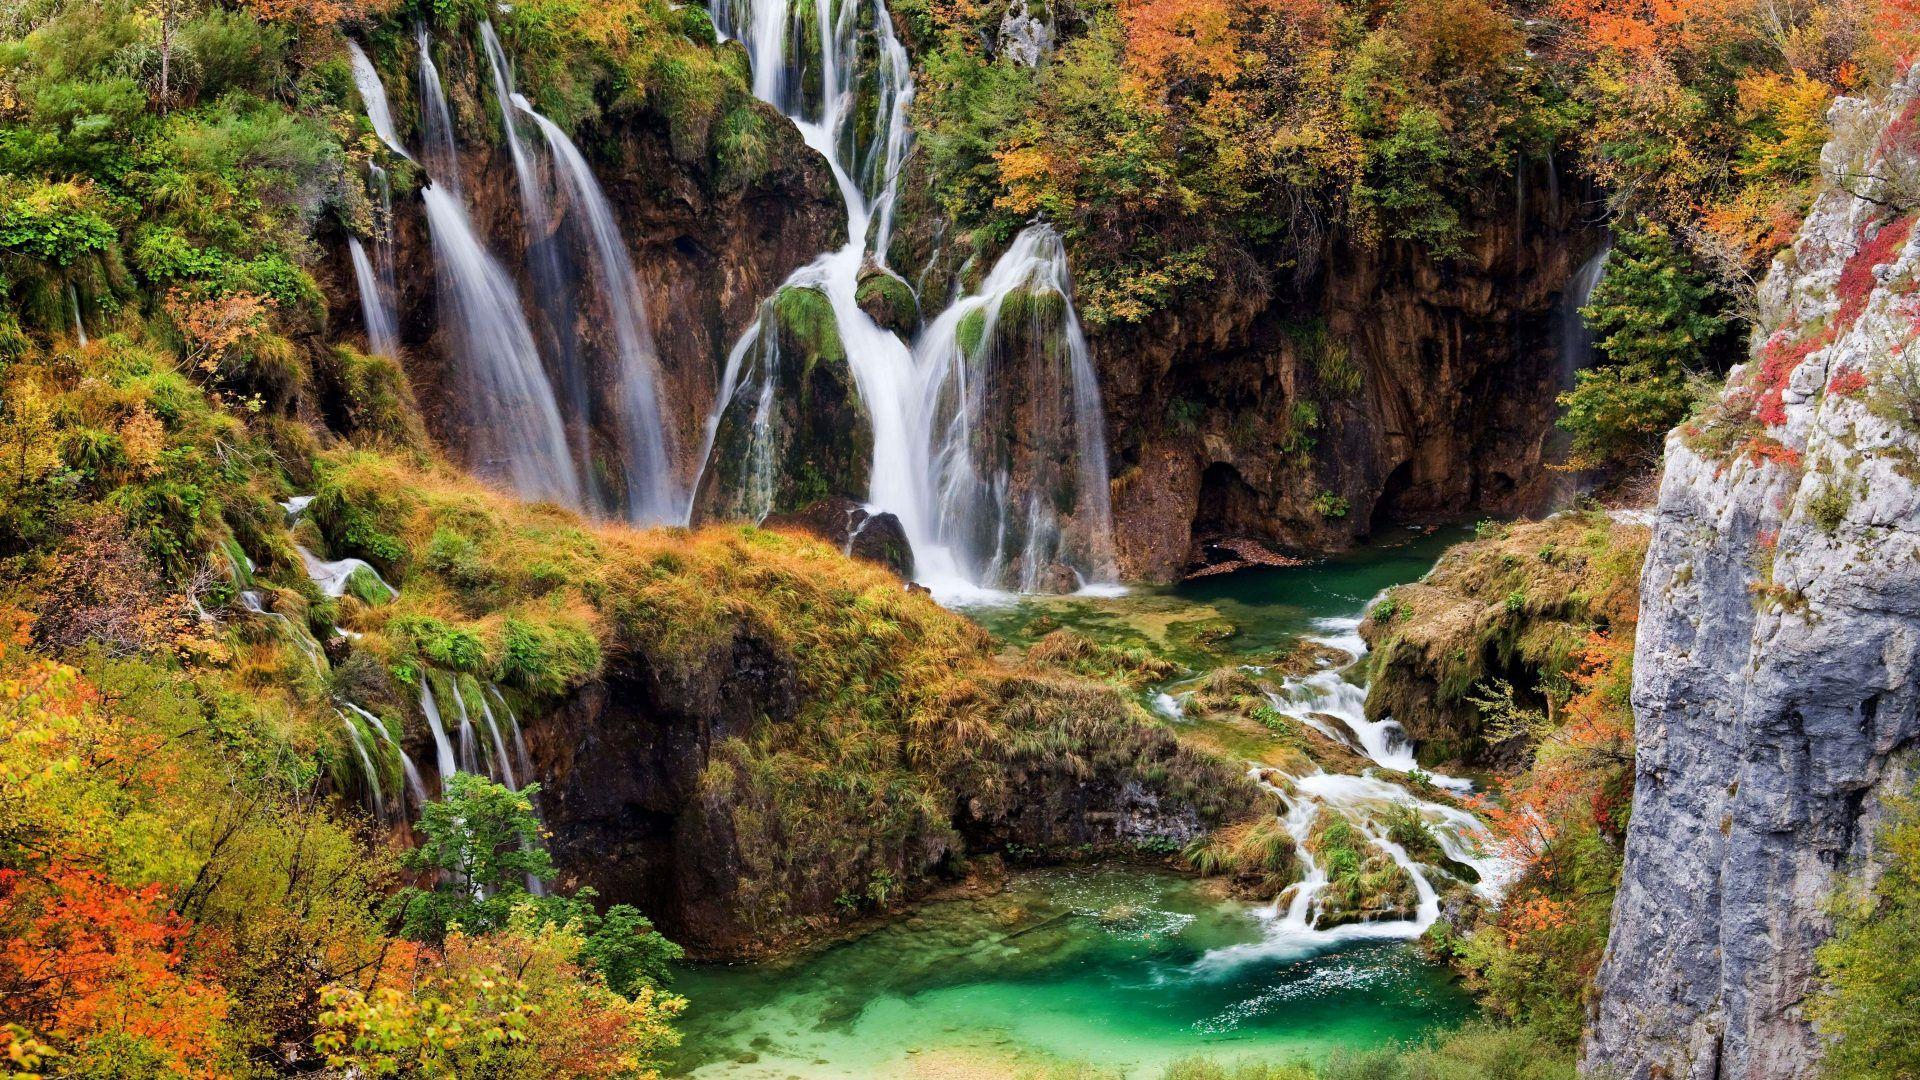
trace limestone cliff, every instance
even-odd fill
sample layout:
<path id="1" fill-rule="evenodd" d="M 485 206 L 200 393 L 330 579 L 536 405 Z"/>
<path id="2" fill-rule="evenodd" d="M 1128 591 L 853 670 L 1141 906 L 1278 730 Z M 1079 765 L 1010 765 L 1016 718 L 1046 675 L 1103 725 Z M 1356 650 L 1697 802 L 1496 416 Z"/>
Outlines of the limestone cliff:
<path id="1" fill-rule="evenodd" d="M 1335 236 L 1315 272 L 1296 282 L 1251 260 L 1221 268 L 1212 290 L 1137 327 L 1110 327 L 1093 341 L 1107 412 L 1116 529 L 1124 576 L 1163 580 L 1219 557 L 1214 542 L 1245 537 L 1287 551 L 1335 551 L 1391 523 L 1454 520 L 1474 511 L 1506 515 L 1538 511 L 1552 500 L 1552 402 L 1561 390 L 1562 295 L 1575 269 L 1601 242 L 1578 198 L 1549 163 L 1537 163 L 1474 210 L 1473 237 L 1459 257 L 1437 258 L 1416 244 Z"/>
<path id="2" fill-rule="evenodd" d="M 1764 1080 L 1810 1075 L 1821 1046 L 1803 1011 L 1814 978 L 1813 949 L 1831 930 L 1821 906 L 1839 876 L 1862 867 L 1885 798 L 1905 785 L 1905 755 L 1920 738 L 1920 487 L 1920 416 L 1916 416 L 1913 295 L 1920 250 L 1912 241 L 1914 80 L 1879 104 L 1845 98 L 1835 104 L 1824 168 L 1847 188 L 1826 192 L 1765 282 L 1754 354 L 1709 413 L 1670 436 L 1654 531 L 1645 566 L 1633 696 L 1638 730 L 1637 779 L 1623 876 L 1583 1067 L 1592 1076 Z"/>

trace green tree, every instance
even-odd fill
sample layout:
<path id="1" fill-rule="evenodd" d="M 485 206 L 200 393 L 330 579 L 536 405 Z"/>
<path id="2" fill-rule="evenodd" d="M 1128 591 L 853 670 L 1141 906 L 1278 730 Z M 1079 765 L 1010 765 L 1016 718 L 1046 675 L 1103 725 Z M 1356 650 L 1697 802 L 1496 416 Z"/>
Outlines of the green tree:
<path id="1" fill-rule="evenodd" d="M 1832 907 L 1836 922 L 1836 935 L 1815 952 L 1823 986 L 1811 1010 L 1819 1031 L 1833 1039 L 1825 1058 L 1824 1073 L 1833 1080 L 1904 1080 L 1920 1079 L 1920 969 L 1912 961 L 1920 952 L 1920 802 L 1912 794 L 1891 800 L 1888 817 L 1876 840 L 1882 871 L 1870 887 L 1857 880 L 1839 889 Z"/>
<path id="2" fill-rule="evenodd" d="M 1575 388 L 1559 398 L 1565 413 L 1558 424 L 1573 435 L 1571 465 L 1582 468 L 1634 466 L 1656 456 L 1663 434 L 1684 418 L 1693 398 L 1691 380 L 1722 369 L 1732 341 L 1725 297 L 1697 267 L 1664 226 L 1640 218 L 1619 233 L 1604 276 L 1580 314 L 1597 338 L 1598 362 L 1577 374 Z"/>
<path id="3" fill-rule="evenodd" d="M 434 889 L 404 889 L 398 899 L 404 933 L 419 940 L 439 943 L 456 929 L 472 934 L 492 933 L 527 919 L 577 928 L 582 943 L 574 961 L 600 972 L 609 988 L 631 999 L 670 980 L 670 964 L 682 957 L 684 950 L 658 933 L 643 913 L 628 905 L 613 905 L 603 914 L 595 911 L 593 889 L 581 889 L 570 895 L 534 895 L 529 884 L 550 882 L 556 874 L 532 802 L 537 783 L 515 791 L 478 775 L 458 773 L 448 776 L 442 800 L 425 805 L 416 828 L 421 843 L 401 860 L 407 869 L 437 878 Z"/>

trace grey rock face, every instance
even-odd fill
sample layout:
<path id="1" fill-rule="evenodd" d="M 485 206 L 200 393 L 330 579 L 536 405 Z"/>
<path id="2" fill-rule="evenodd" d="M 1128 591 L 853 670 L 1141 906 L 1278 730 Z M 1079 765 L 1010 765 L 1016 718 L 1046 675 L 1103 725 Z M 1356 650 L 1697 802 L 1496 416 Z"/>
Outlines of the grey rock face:
<path id="1" fill-rule="evenodd" d="M 1891 386 L 1920 372 L 1914 337 L 1920 248 L 1888 205 L 1888 191 L 1835 191 L 1818 199 L 1792 251 L 1779 259 L 1762 288 L 1763 324 L 1755 359 L 1728 380 L 1735 417 L 1743 394 L 1760 390 L 1767 339 L 1821 342 L 1786 379 L 1780 424 L 1750 424 L 1718 454 L 1706 452 L 1715 427 L 1670 435 L 1652 544 L 1645 564 L 1633 696 L 1638 732 L 1638 772 L 1622 882 L 1582 1066 L 1586 1075 L 1655 1080 L 1766 1080 L 1813 1075 L 1822 1046 L 1804 1011 L 1815 984 L 1814 949 L 1832 930 L 1821 905 L 1841 877 L 1868 864 L 1883 799 L 1911 783 L 1906 754 L 1920 741 L 1920 488 L 1920 415 L 1904 415 Z M 1912 158 L 1914 146 L 1885 146 L 1881 131 L 1920 90 L 1916 80 L 1878 106 L 1844 98 L 1836 103 L 1825 165 L 1831 176 L 1892 175 L 1885 157 Z M 1872 289 L 1863 307 L 1843 299 L 1864 279 Z M 1781 460 L 1753 453 L 1752 432 Z"/>

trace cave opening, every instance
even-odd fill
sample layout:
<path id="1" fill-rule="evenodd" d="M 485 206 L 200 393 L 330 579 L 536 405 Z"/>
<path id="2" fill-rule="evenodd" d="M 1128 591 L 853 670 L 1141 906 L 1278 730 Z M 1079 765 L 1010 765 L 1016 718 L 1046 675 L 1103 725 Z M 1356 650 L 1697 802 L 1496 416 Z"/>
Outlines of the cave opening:
<path id="1" fill-rule="evenodd" d="M 1412 485 L 1411 459 L 1401 462 L 1389 473 L 1375 502 L 1369 518 L 1369 533 L 1376 533 L 1400 521 L 1400 502 Z"/>

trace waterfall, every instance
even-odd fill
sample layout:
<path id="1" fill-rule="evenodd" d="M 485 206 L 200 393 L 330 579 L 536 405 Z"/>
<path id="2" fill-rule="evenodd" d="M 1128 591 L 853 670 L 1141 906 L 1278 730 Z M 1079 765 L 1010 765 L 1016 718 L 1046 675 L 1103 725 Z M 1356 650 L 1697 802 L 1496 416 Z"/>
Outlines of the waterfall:
<path id="1" fill-rule="evenodd" d="M 446 733 L 430 683 L 430 677 L 422 671 L 420 687 L 420 707 L 427 720 L 435 744 L 437 768 L 443 787 L 447 778 L 458 771 L 453 749 Z"/>
<path id="2" fill-rule="evenodd" d="M 522 730 L 516 716 L 502 693 L 494 686 L 487 687 L 507 716 L 513 740 L 515 756 L 520 769 L 520 775 L 530 779 L 533 775 L 533 767 L 526 746 Z"/>
<path id="3" fill-rule="evenodd" d="M 508 789 L 517 790 L 518 786 L 497 719 L 487 702 L 484 688 L 479 701 L 483 719 L 493 748 L 493 773 Z"/>
<path id="4" fill-rule="evenodd" d="M 593 411 L 578 327 L 582 323 L 574 300 L 580 284 L 559 243 L 550 194 L 520 136 L 518 118 L 523 115 L 539 129 L 553 165 L 554 179 L 567 196 L 569 212 L 564 223 L 578 236 L 598 272 L 595 286 L 604 306 L 614 344 L 613 414 L 623 447 L 627 517 L 640 524 L 681 520 L 684 496 L 678 491 L 659 391 L 658 359 L 637 280 L 621 232 L 598 180 L 570 137 L 516 92 L 508 61 L 490 22 L 482 20 L 480 31 L 525 211 L 534 283 L 559 357 L 560 381 L 571 413 L 578 461 L 589 461 L 588 432 Z"/>
<path id="5" fill-rule="evenodd" d="M 1037 223 L 1024 230 L 992 269 L 979 292 L 955 303 L 926 330 L 916 348 L 917 360 L 928 379 L 924 408 L 931 421 L 935 551 L 918 559 L 948 557 L 948 570 L 986 585 L 1018 585 L 1022 591 L 1060 591 L 1043 577 L 1052 566 L 1071 568 L 1079 585 L 1113 580 L 1112 522 L 1100 395 L 1086 340 L 1070 301 L 1072 289 L 1064 246 L 1054 229 Z M 1007 450 L 994 448 L 1000 432 L 1020 431 L 1029 443 L 1028 475 L 1016 476 Z M 1072 507 L 1072 520 L 1060 520 L 1061 506 Z"/>
<path id="6" fill-rule="evenodd" d="M 336 710 L 349 735 L 351 743 L 361 763 L 364 774 L 369 784 L 377 818 L 383 820 L 387 817 L 384 797 L 375 763 L 368 750 L 361 730 L 346 713 Z"/>
<path id="7" fill-rule="evenodd" d="M 479 470 L 506 478 L 523 496 L 581 506 L 582 495 L 559 410 L 511 279 L 482 246 L 457 198 L 430 186 L 422 191 L 439 273 L 442 323 L 453 339 L 472 402 L 469 450 Z"/>
<path id="8" fill-rule="evenodd" d="M 349 53 L 353 80 L 360 95 L 369 121 L 377 137 L 396 154 L 411 161 L 411 156 L 403 147 L 393 124 L 390 105 L 378 72 L 369 58 L 356 42 L 348 41 L 347 46 Z"/>
<path id="9" fill-rule="evenodd" d="M 1590 301 L 1593 292 L 1603 278 L 1611 247 L 1610 242 L 1602 245 L 1568 280 L 1557 310 L 1559 346 L 1559 387 L 1564 390 L 1574 387 L 1576 372 L 1590 365 L 1595 339 L 1581 312 Z"/>
<path id="10" fill-rule="evenodd" d="M 418 74 L 423 150 L 423 155 L 430 176 L 457 195 L 460 189 L 459 163 L 452 117 L 438 70 L 431 56 L 431 40 L 425 24 L 417 24 L 416 31 L 418 54 Z"/>
<path id="11" fill-rule="evenodd" d="M 387 357 L 397 357 L 397 333 L 392 315 L 387 308 L 379 276 L 359 239 L 350 236 L 347 243 L 361 297 L 361 303 L 370 352 Z"/>
<path id="12" fill-rule="evenodd" d="M 645 308 L 627 249 L 606 197 L 582 154 L 566 133 L 515 94 L 513 101 L 538 125 L 554 162 L 556 176 L 565 186 L 573 207 L 583 218 L 583 232 L 597 268 L 599 292 L 605 303 L 618 358 L 616 369 L 616 413 L 626 459 L 628 518 L 641 524 L 683 520 L 685 496 L 675 482 L 666 418 L 659 387 L 659 362 Z"/>
<path id="13" fill-rule="evenodd" d="M 80 348 L 87 348 L 89 344 L 89 339 L 85 329 L 79 296 L 77 288 L 72 281 L 68 281 L 67 288 L 77 343 Z"/>
<path id="14" fill-rule="evenodd" d="M 346 708 L 362 718 L 392 750 L 399 759 L 409 792 L 417 806 L 422 805 L 428 800 L 423 779 L 397 739 L 378 716 L 351 702 L 343 702 Z"/>
<path id="15" fill-rule="evenodd" d="M 1281 803 L 1280 825 L 1293 844 L 1304 877 L 1281 893 L 1264 913 L 1268 932 L 1260 942 L 1212 950 L 1195 963 L 1197 971 L 1217 972 L 1251 961 L 1267 962 L 1310 955 L 1349 941 L 1418 938 L 1439 916 L 1439 900 L 1431 878 L 1439 869 L 1417 861 L 1389 836 L 1389 815 L 1415 814 L 1447 860 L 1472 869 L 1475 880 L 1469 886 L 1482 900 L 1498 903 L 1512 872 L 1504 859 L 1485 848 L 1491 834 L 1477 816 L 1451 803 L 1423 798 L 1380 773 L 1410 773 L 1418 767 L 1403 731 L 1391 719 L 1370 723 L 1364 715 L 1365 687 L 1352 677 L 1364 670 L 1365 645 L 1357 632 L 1359 616 L 1320 619 L 1320 633 L 1306 639 L 1350 653 L 1349 664 L 1285 680 L 1279 693 L 1268 695 L 1278 711 L 1368 755 L 1376 767 L 1359 776 L 1325 773 L 1314 766 L 1295 774 L 1259 764 L 1250 765 L 1250 776 Z M 1385 855 L 1411 882 L 1415 901 L 1412 917 L 1321 927 L 1321 896 L 1330 879 L 1309 845 L 1321 815 L 1342 814 L 1372 850 Z M 1460 795 L 1472 791 L 1471 781 L 1427 773 L 1428 782 Z M 1323 718 L 1331 718 L 1347 730 L 1340 731 Z"/>
<path id="16" fill-rule="evenodd" d="M 712 14 L 721 35 L 744 42 L 752 62 L 753 92 L 793 120 L 808 145 L 825 156 L 846 205 L 849 241 L 790 276 L 787 285 L 816 288 L 828 299 L 858 395 L 871 423 L 873 448 L 866 499 L 898 516 L 915 551 L 917 574 L 945 596 L 978 588 L 1054 589 L 1111 580 L 1112 562 L 1103 423 L 1092 365 L 1073 309 L 1065 256 L 1057 234 L 1042 224 L 1026 230 L 1001 260 L 989 285 L 940 317 L 914 350 L 863 312 L 855 299 L 862 270 L 885 273 L 899 173 L 911 140 L 906 115 L 914 93 L 908 57 L 882 0 L 797 3 L 792 0 L 716 0 Z M 708 428 L 697 495 L 717 464 L 712 460 L 724 427 L 751 427 L 750 456 L 762 453 L 777 351 L 766 307 L 735 345 Z M 1022 358 L 995 356 L 989 337 L 963 349 L 962 334 L 983 328 L 967 316 L 996 320 L 1007 298 L 1021 291 L 1056 294 L 1054 327 L 1029 328 L 1048 340 Z M 1021 423 L 1042 424 L 1016 430 L 1045 447 L 1024 470 L 1012 468 L 987 450 Z M 1017 416 L 1006 395 L 1027 393 L 1029 380 L 1042 397 Z M 1028 360 L 1034 367 L 995 381 L 984 368 Z M 765 479 L 757 456 L 737 469 L 747 484 Z M 764 514 L 753 496 L 734 501 Z"/>
<path id="17" fill-rule="evenodd" d="M 516 96 L 509 66 L 490 21 L 481 20 L 480 34 L 520 195 L 525 227 L 526 260 L 530 267 L 535 300 L 547 331 L 548 355 L 552 356 L 568 423 L 566 427 L 576 464 L 590 463 L 591 410 L 587 378 L 577 345 L 578 311 L 574 301 L 579 286 L 555 235 L 554 214 L 548 190 L 522 139 L 517 119 Z M 585 469 L 588 484 L 594 484 L 592 468 Z"/>

